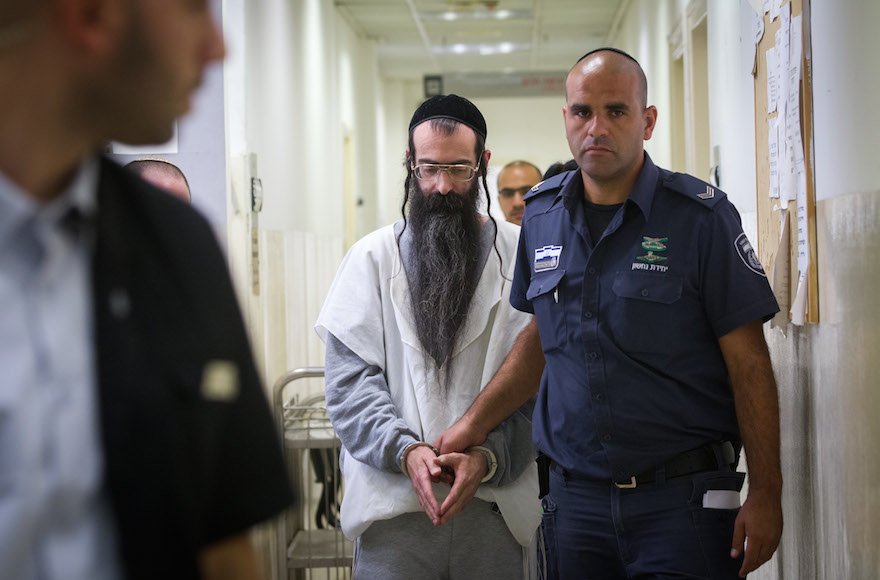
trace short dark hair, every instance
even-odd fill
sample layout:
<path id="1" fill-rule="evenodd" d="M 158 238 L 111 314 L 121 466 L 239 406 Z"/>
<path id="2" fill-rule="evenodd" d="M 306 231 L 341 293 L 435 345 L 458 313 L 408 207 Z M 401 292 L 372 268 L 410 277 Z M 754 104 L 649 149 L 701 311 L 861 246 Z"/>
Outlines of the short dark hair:
<path id="1" fill-rule="evenodd" d="M 564 162 L 555 162 L 547 169 L 543 175 L 543 179 L 546 180 L 558 174 L 577 169 L 579 168 L 575 159 Z"/>
<path id="2" fill-rule="evenodd" d="M 528 161 L 524 160 L 514 160 L 504 165 L 498 174 L 498 178 L 500 179 L 501 174 L 506 170 L 513 167 L 517 167 L 524 166 L 533 168 L 540 177 L 542 174 L 541 170 L 534 164 Z"/>
<path id="3" fill-rule="evenodd" d="M 158 157 L 146 157 L 131 162 L 125 165 L 125 168 L 142 177 L 147 171 L 152 169 L 164 175 L 172 177 L 178 177 L 183 180 L 190 198 L 192 197 L 191 188 L 185 175 L 179 167 L 164 158 Z"/>
<path id="4" fill-rule="evenodd" d="M 569 75 L 574 68 L 582 61 L 595 54 L 601 52 L 610 52 L 618 54 L 628 60 L 635 68 L 638 83 L 639 95 L 643 107 L 647 107 L 647 78 L 639 62 L 629 54 L 622 50 L 611 47 L 601 47 L 588 52 L 578 59 L 569 71 Z M 567 82 L 564 87 L 567 101 Z"/>

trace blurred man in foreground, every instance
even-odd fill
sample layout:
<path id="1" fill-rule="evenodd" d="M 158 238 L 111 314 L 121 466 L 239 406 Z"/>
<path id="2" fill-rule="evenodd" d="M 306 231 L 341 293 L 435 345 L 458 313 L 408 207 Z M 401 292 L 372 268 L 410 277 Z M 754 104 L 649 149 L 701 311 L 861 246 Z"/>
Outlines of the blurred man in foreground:
<path id="1" fill-rule="evenodd" d="M 181 0 L 0 0 L 0 279 L 0 469 L 0 579 L 255 578 L 260 573 L 246 530 L 284 508 L 290 497 L 279 447 L 223 258 L 207 223 L 198 214 L 95 153 L 109 140 L 138 144 L 162 142 L 170 136 L 174 119 L 186 111 L 206 65 L 223 57 L 224 46 L 206 3 Z"/>

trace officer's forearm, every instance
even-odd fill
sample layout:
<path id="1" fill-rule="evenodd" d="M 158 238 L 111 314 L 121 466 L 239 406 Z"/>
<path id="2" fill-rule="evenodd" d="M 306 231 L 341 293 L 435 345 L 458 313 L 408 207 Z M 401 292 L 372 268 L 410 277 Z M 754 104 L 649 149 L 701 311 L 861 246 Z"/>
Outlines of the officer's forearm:
<path id="1" fill-rule="evenodd" d="M 750 489 L 768 491 L 774 494 L 781 493 L 782 481 L 780 462 L 779 409 L 777 390 L 770 360 L 760 321 L 754 321 L 735 330 L 719 339 L 730 376 L 737 416 L 747 460 Z"/>
<path id="2" fill-rule="evenodd" d="M 536 322 L 534 318 L 519 335 L 504 362 L 491 380 L 461 419 L 468 424 L 471 429 L 484 437 L 532 397 L 539 389 L 541 376 L 545 363 Z"/>

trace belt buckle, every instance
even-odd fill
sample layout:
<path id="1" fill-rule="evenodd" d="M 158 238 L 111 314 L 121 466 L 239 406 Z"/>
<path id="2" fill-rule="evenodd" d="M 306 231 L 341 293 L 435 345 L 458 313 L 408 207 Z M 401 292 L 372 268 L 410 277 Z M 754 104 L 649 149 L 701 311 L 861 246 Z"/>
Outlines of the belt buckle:
<path id="1" fill-rule="evenodd" d="M 636 476 L 632 476 L 629 483 L 622 483 L 614 482 L 614 485 L 621 489 L 635 489 L 637 486 Z"/>

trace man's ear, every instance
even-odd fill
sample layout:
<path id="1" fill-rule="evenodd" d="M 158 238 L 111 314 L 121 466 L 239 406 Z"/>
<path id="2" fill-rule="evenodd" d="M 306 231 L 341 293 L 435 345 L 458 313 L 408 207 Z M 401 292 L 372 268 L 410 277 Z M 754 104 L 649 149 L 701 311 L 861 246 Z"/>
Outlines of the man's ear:
<path id="1" fill-rule="evenodd" d="M 489 161 L 491 157 L 491 150 L 487 149 L 485 149 L 483 153 L 482 163 L 483 167 L 488 168 Z"/>
<path id="2" fill-rule="evenodd" d="M 652 105 L 646 108 L 644 114 L 644 121 L 645 125 L 643 135 L 643 140 L 649 140 L 651 137 L 656 124 L 658 113 L 656 107 Z"/>
<path id="3" fill-rule="evenodd" d="M 126 11 L 131 9 L 124 0 L 53 0 L 58 27 L 71 49 L 92 56 L 100 56 L 112 53 L 125 34 Z"/>

